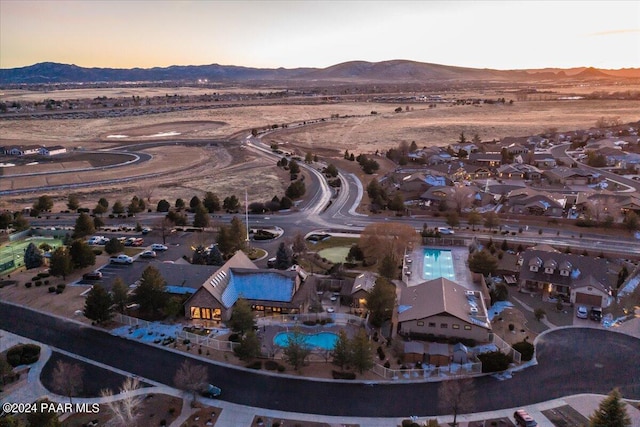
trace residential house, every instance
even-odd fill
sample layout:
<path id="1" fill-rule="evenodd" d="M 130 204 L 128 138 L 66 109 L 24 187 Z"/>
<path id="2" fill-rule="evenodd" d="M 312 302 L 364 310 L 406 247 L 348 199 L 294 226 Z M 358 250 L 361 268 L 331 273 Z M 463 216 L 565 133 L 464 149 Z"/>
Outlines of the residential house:
<path id="1" fill-rule="evenodd" d="M 587 185 L 596 183 L 601 179 L 601 175 L 581 168 L 557 167 L 546 171 L 542 174 L 551 184 L 574 185 Z"/>
<path id="2" fill-rule="evenodd" d="M 517 168 L 515 165 L 510 164 L 506 164 L 497 168 L 497 174 L 499 178 L 506 179 L 518 179 L 522 180 L 525 176 L 525 173 Z"/>
<path id="3" fill-rule="evenodd" d="M 355 308 L 360 308 L 365 306 L 367 299 L 374 287 L 377 279 L 376 275 L 370 272 L 365 272 L 358 275 L 355 279 L 350 290 L 350 294 Z"/>
<path id="4" fill-rule="evenodd" d="M 617 277 L 617 268 L 604 259 L 572 254 L 561 253 L 551 248 L 532 248 L 523 252 L 519 261 L 520 266 L 519 287 L 521 291 L 540 293 L 545 300 L 552 298 L 559 298 L 568 303 L 590 306 L 605 307 L 609 305 L 612 287 Z"/>
<path id="5" fill-rule="evenodd" d="M 206 279 L 190 298 L 185 303 L 185 317 L 196 320 L 227 321 L 231 316 L 234 304 L 240 298 L 246 299 L 251 305 L 253 310 L 266 313 L 296 313 L 302 311 L 309 300 L 307 292 L 301 292 L 303 281 L 302 276 L 297 270 L 289 270 L 285 271 L 269 269 L 259 269 L 243 252 L 239 251 L 214 273 Z"/>
<path id="6" fill-rule="evenodd" d="M 38 153 L 44 156 L 53 156 L 61 154 L 68 152 L 67 151 L 65 147 L 58 145 L 54 145 L 56 146 L 41 147 Z"/>
<path id="7" fill-rule="evenodd" d="M 555 159 L 551 153 L 543 152 L 534 153 L 533 158 L 531 163 L 538 168 L 545 169 L 552 168 L 556 168 L 557 164 Z"/>
<path id="8" fill-rule="evenodd" d="M 489 152 L 485 153 L 481 152 L 477 152 L 469 154 L 469 162 L 475 164 L 491 167 L 498 167 L 502 162 L 502 154 L 499 152 Z"/>
<path id="9" fill-rule="evenodd" d="M 408 335 L 412 333 L 428 334 L 447 337 L 472 339 L 478 342 L 489 342 L 491 337 L 491 324 L 488 318 L 485 303 L 479 291 L 472 291 L 456 283 L 444 278 L 438 278 L 412 287 L 401 288 L 397 317 L 398 324 L 397 329 L 401 335 Z"/>
<path id="10" fill-rule="evenodd" d="M 41 146 L 37 145 L 29 145 L 25 146 L 16 146 L 8 147 L 8 154 L 12 156 L 17 156 L 34 155 L 39 153 Z"/>
<path id="11" fill-rule="evenodd" d="M 566 199 L 562 198 L 556 199 L 557 196 L 530 188 L 525 188 L 511 191 L 506 197 L 505 206 L 505 211 L 510 213 L 530 215 L 539 215 L 559 217 L 562 216 L 564 208 L 566 204 Z"/>
<path id="12" fill-rule="evenodd" d="M 400 190 L 407 192 L 423 192 L 432 187 L 437 186 L 443 186 L 452 185 L 452 181 L 444 176 L 433 173 L 415 173 L 404 177 L 403 178 L 399 185 Z"/>

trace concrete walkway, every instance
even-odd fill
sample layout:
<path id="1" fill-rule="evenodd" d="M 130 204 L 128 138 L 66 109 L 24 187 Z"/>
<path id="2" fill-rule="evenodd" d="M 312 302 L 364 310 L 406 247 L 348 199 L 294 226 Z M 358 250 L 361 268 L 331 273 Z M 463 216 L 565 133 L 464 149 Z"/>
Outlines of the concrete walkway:
<path id="1" fill-rule="evenodd" d="M 333 426 L 340 426 L 345 423 L 358 425 L 362 427 L 384 427 L 400 425 L 402 418 L 339 417 L 297 413 L 289 413 L 239 405 L 223 401 L 207 399 L 200 399 L 201 402 L 205 402 L 222 409 L 215 427 L 250 427 L 256 415 L 266 421 L 285 421 L 284 426 L 294 425 L 294 421 L 323 422 Z M 1 398 L 0 402 L 27 403 L 45 397 L 54 402 L 64 403 L 69 401 L 67 397 L 58 395 L 46 390 L 40 381 L 40 373 L 52 353 L 52 348 L 4 331 L 0 331 L 0 352 L 20 343 L 33 343 L 41 346 L 41 357 L 31 368 L 24 383 L 7 395 Z M 538 421 L 539 427 L 555 427 L 542 413 L 545 410 L 568 405 L 587 418 L 593 413 L 604 396 L 592 394 L 583 394 L 550 401 L 524 407 Z M 144 395 L 149 393 L 169 395 L 183 399 L 182 410 L 178 418 L 171 423 L 170 427 L 180 427 L 196 412 L 190 405 L 191 397 L 184 392 L 168 386 L 159 384 L 146 378 L 139 379 L 153 385 L 130 392 L 134 395 Z M 457 416 L 460 427 L 467 427 L 470 422 L 475 421 L 502 418 L 511 418 L 516 408 Z M 74 398 L 74 403 L 102 403 L 122 399 L 124 395 L 114 395 L 109 397 L 85 398 Z M 628 322 L 627 329 L 621 332 L 640 337 L 640 317 Z M 627 404 L 627 411 L 632 419 L 632 426 L 640 426 L 640 411 Z M 441 416 L 439 417 L 417 417 L 418 423 L 423 423 L 432 418 L 436 418 L 442 424 L 454 421 L 452 416 Z M 130 374 L 82 358 L 86 362 L 114 371 L 126 376 Z M 79 358 L 67 352 L 61 352 L 72 357 Z"/>

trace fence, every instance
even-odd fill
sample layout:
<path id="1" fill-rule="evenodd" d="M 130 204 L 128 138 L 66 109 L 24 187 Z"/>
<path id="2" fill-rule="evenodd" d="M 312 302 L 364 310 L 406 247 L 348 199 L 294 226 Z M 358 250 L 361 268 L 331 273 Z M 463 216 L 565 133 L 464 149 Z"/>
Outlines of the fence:
<path id="1" fill-rule="evenodd" d="M 430 246 L 467 246 L 467 242 L 464 238 L 442 237 L 438 238 L 434 237 L 422 237 L 423 245 Z"/>
<path id="2" fill-rule="evenodd" d="M 179 331 L 176 335 L 178 339 L 184 339 L 189 340 L 192 346 L 193 344 L 206 347 L 214 350 L 221 351 L 234 351 L 232 350 L 240 344 L 233 342 L 219 340 L 205 336 L 185 331 Z"/>
<path id="3" fill-rule="evenodd" d="M 113 320 L 118 323 L 121 323 L 128 326 L 138 326 L 147 328 L 151 326 L 152 323 L 141 319 L 129 316 L 119 313 L 114 313 Z"/>
<path id="4" fill-rule="evenodd" d="M 356 316 L 344 313 L 333 313 L 329 314 L 311 313 L 306 314 L 282 315 L 257 318 L 257 325 L 262 326 L 278 324 L 279 325 L 294 325 L 306 322 L 316 322 L 331 319 L 331 323 L 337 325 L 351 325 L 363 327 L 368 327 L 366 319 Z"/>
<path id="5" fill-rule="evenodd" d="M 482 365 L 479 361 L 475 363 L 468 363 L 460 365 L 456 364 L 451 364 L 447 366 L 422 369 L 391 369 L 378 364 L 374 364 L 372 371 L 385 379 L 394 380 L 430 380 L 428 379 L 436 380 L 449 378 L 464 377 L 481 373 L 482 371 Z"/>
<path id="6" fill-rule="evenodd" d="M 494 332 L 492 342 L 501 352 L 512 356 L 514 362 L 520 364 L 521 362 L 521 353 L 512 348 L 510 345 L 497 335 Z"/>

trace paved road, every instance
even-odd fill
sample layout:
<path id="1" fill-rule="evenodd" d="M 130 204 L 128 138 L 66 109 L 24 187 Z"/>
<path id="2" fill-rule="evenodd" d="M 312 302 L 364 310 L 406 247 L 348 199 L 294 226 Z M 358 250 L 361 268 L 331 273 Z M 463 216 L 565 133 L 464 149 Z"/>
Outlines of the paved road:
<path id="1" fill-rule="evenodd" d="M 480 377 L 475 380 L 476 398 L 471 413 L 526 405 L 572 394 L 591 392 L 605 394 L 614 387 L 619 387 L 625 397 L 640 399 L 640 366 L 637 362 L 637 356 L 640 352 L 640 340 L 629 336 L 596 329 L 572 329 L 553 331 L 542 337 L 538 347 L 539 365 L 515 374 L 512 380 L 499 381 L 491 377 Z M 278 376 L 263 375 L 256 372 L 209 364 L 209 378 L 224 389 L 223 399 L 238 404 L 284 411 L 331 415 L 383 417 L 396 417 L 412 415 L 433 415 L 441 413 L 437 399 L 439 383 L 390 383 L 371 386 L 360 383 L 314 381 Z M 159 348 L 120 338 L 98 330 L 15 306 L 0 303 L 0 328 L 167 385 L 172 385 L 174 374 L 186 356 Z M 100 372 L 96 372 L 96 381 L 100 381 Z"/>

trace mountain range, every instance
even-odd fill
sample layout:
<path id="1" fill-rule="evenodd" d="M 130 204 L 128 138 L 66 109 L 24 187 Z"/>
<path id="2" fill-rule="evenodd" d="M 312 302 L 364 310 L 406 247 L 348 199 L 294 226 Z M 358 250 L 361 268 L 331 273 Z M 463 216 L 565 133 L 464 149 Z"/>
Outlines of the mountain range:
<path id="1" fill-rule="evenodd" d="M 221 82 L 278 81 L 352 83 L 424 83 L 460 80 L 479 81 L 485 80 L 498 81 L 556 80 L 568 79 L 578 80 L 640 78 L 640 68 L 632 68 L 616 70 L 608 70 L 584 67 L 580 68 L 562 69 L 550 68 L 534 70 L 498 70 L 469 68 L 426 63 L 404 60 L 392 60 L 379 62 L 351 61 L 323 68 L 268 69 L 216 64 L 192 66 L 172 66 L 166 67 L 121 69 L 115 68 L 87 68 L 74 65 L 46 62 L 18 68 L 0 69 L 0 85 L 115 82 L 197 81 L 206 79 L 210 83 Z"/>

